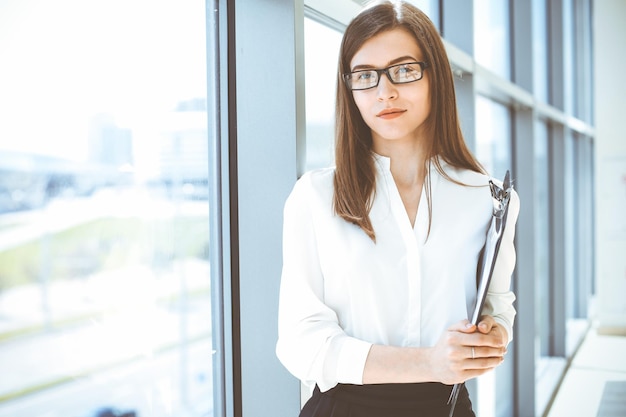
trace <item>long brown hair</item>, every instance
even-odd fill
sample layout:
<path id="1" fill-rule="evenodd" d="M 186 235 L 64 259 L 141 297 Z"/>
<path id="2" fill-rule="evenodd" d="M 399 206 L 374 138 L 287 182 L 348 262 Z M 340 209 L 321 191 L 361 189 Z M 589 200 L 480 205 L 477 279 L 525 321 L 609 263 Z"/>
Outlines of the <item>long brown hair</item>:
<path id="1" fill-rule="evenodd" d="M 352 94 L 343 81 L 343 74 L 350 72 L 350 62 L 364 42 L 379 34 L 393 29 L 402 28 L 414 36 L 423 54 L 423 59 L 428 64 L 431 107 L 430 113 L 425 122 L 431 141 L 426 145 L 427 161 L 432 160 L 437 170 L 446 178 L 453 181 L 444 171 L 441 165 L 442 160 L 453 166 L 480 172 L 485 171 L 466 146 L 460 127 L 457 112 L 454 83 L 450 64 L 441 38 L 431 20 L 415 6 L 402 2 L 382 1 L 368 7 L 353 19 L 345 30 L 340 50 L 337 80 L 336 121 L 336 170 L 334 180 L 333 210 L 342 218 L 357 225 L 375 242 L 375 234 L 369 215 L 374 196 L 376 172 L 372 150 L 372 139 L 371 130 L 364 121 L 354 101 Z M 428 185 L 428 205 L 431 216 L 430 189 Z"/>

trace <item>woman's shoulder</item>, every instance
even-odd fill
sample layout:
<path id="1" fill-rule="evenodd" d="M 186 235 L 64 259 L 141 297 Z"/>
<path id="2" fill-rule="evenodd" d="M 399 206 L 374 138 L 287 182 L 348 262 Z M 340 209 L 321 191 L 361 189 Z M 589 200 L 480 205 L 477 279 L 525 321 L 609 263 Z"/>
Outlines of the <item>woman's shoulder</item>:
<path id="1" fill-rule="evenodd" d="M 298 181 L 308 181 L 318 186 L 323 186 L 330 182 L 332 186 L 335 171 L 335 167 L 320 168 L 316 169 L 305 172 Z"/>
<path id="2" fill-rule="evenodd" d="M 332 196 L 335 170 L 334 167 L 329 167 L 307 171 L 297 180 L 292 192 L 292 198 L 300 197 L 308 200 L 313 199 L 327 199 Z"/>
<path id="3" fill-rule="evenodd" d="M 334 167 L 330 167 L 326 168 L 321 168 L 308 171 L 303 174 L 296 183 L 304 187 L 308 188 L 312 191 L 317 192 L 324 192 L 333 187 L 335 171 Z"/>
<path id="4" fill-rule="evenodd" d="M 452 187 L 463 187 L 467 192 L 487 195 L 491 195 L 489 184 L 492 182 L 498 187 L 503 188 L 503 184 L 504 178 L 498 178 L 491 175 L 464 168 L 455 167 L 445 162 L 441 162 L 441 167 L 445 175 L 457 182 L 457 183 L 447 180 L 446 182 Z M 515 212 L 519 211 L 520 203 L 519 196 L 513 186 L 510 193 L 510 207 Z M 438 174 L 444 177 L 439 171 Z"/>
<path id="5" fill-rule="evenodd" d="M 466 168 L 454 166 L 440 159 L 439 163 L 433 162 L 434 167 L 431 168 L 431 172 L 435 172 L 445 178 L 446 177 L 454 183 L 458 183 L 458 185 L 470 186 L 475 187 L 488 186 L 491 178 L 489 175 Z"/>

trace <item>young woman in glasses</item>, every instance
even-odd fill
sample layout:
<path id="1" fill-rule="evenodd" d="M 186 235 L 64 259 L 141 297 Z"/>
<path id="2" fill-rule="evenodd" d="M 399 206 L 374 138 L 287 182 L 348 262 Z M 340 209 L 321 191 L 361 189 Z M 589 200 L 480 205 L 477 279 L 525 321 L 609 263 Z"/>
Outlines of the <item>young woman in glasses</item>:
<path id="1" fill-rule="evenodd" d="M 338 74 L 336 113 L 336 167 L 308 172 L 296 184 L 285 205 L 283 269 L 280 298 L 277 355 L 289 371 L 314 390 L 301 415 L 305 417 L 361 417 L 448 416 L 451 386 L 490 371 L 503 362 L 515 315 L 509 281 L 516 261 L 513 239 L 519 204 L 518 196 L 513 192 L 505 231 L 481 322 L 475 327 L 466 320 L 476 294 L 476 267 L 492 215 L 492 200 L 485 171 L 466 147 L 459 125 L 452 73 L 446 53 L 436 28 L 424 13 L 410 4 L 384 1 L 362 11 L 347 27 L 341 45 Z M 462 389 L 454 416 L 474 416 L 466 388 Z"/>

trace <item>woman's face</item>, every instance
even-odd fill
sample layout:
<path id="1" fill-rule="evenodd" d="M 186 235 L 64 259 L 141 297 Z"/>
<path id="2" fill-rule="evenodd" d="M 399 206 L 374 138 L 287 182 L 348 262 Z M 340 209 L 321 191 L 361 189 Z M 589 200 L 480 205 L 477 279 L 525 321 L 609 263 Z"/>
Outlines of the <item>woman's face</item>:
<path id="1" fill-rule="evenodd" d="M 374 150 L 383 148 L 396 141 L 410 141 L 415 143 L 423 137 L 426 120 L 430 112 L 430 101 L 428 73 L 426 69 L 421 80 L 403 84 L 392 84 L 385 74 L 381 74 L 378 86 L 365 90 L 356 90 L 352 93 L 356 104 L 365 122 L 372 131 Z M 382 69 L 397 64 L 423 61 L 423 55 L 414 37 L 408 32 L 402 29 L 395 29 L 378 34 L 365 42 L 350 61 L 350 70 L 371 69 Z"/>

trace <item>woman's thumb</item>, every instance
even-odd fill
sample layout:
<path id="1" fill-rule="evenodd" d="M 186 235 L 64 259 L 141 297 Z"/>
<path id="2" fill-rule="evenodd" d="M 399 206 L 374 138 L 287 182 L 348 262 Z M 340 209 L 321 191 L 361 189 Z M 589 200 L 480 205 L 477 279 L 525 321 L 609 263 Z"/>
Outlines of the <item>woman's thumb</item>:
<path id="1" fill-rule="evenodd" d="M 467 319 L 456 323 L 452 325 L 449 329 L 449 330 L 462 332 L 465 333 L 472 333 L 476 331 L 476 327 L 475 325 L 471 323 Z"/>

